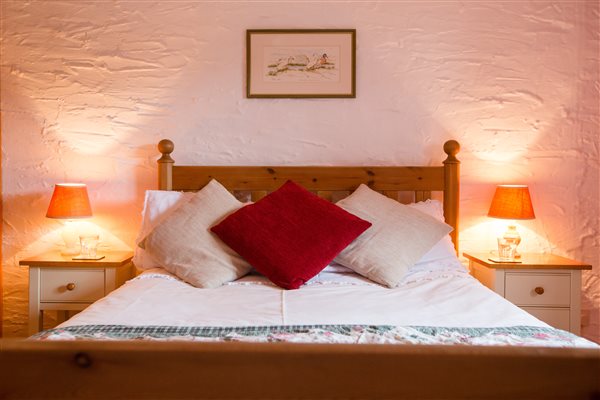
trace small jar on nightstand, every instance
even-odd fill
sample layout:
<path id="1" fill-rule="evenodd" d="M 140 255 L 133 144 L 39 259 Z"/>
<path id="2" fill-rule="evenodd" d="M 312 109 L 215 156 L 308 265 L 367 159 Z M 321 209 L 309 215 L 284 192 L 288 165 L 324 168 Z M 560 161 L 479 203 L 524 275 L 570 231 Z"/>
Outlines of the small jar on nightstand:
<path id="1" fill-rule="evenodd" d="M 133 271 L 131 262 L 133 254 L 128 251 L 103 253 L 104 258 L 100 260 L 74 260 L 69 256 L 63 256 L 58 251 L 43 254 L 19 261 L 19 265 L 29 266 L 29 335 L 35 334 L 43 328 L 43 310 L 56 310 L 59 314 L 59 318 L 64 320 L 67 311 L 84 309 L 95 301 L 103 297 L 132 277 Z"/>
<path id="2" fill-rule="evenodd" d="M 484 285 L 539 319 L 556 328 L 566 330 L 576 334 L 580 334 L 581 320 L 581 270 L 587 270 L 592 269 L 591 265 L 562 257 L 548 254 L 521 254 L 520 263 L 499 263 L 489 260 L 489 253 L 472 253 L 466 252 L 462 255 L 469 260 L 469 272 Z"/>

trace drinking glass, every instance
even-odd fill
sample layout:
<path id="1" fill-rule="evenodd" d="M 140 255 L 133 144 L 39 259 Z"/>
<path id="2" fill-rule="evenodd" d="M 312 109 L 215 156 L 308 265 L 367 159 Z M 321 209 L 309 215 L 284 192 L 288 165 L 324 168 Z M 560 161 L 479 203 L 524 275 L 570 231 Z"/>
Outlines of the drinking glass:
<path id="1" fill-rule="evenodd" d="M 95 259 L 97 256 L 97 249 L 99 242 L 99 235 L 95 234 L 90 234 L 88 235 L 80 235 L 81 252 L 81 256 L 86 258 Z"/>
<path id="2" fill-rule="evenodd" d="M 498 257 L 502 260 L 510 261 L 514 261 L 515 259 L 516 243 L 512 240 L 508 240 L 504 238 L 497 238 L 498 244 Z"/>

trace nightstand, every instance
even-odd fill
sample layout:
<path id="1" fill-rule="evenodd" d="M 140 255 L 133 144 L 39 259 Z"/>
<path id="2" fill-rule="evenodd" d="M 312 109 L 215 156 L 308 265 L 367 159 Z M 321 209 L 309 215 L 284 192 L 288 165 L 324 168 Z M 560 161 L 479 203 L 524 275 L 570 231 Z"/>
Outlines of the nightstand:
<path id="1" fill-rule="evenodd" d="M 19 265 L 29 266 L 29 334 L 35 334 L 43 328 L 43 310 L 58 310 L 59 319 L 65 319 L 67 311 L 84 309 L 95 301 L 103 297 L 132 277 L 132 252 L 116 252 L 98 253 L 106 257 L 100 260 L 72 260 L 72 256 L 63 256 L 58 252 L 50 252 L 19 261 Z"/>
<path id="2" fill-rule="evenodd" d="M 513 303 L 541 320 L 556 328 L 566 330 L 576 334 L 580 334 L 581 316 L 581 270 L 593 269 L 591 265 L 562 257 L 548 254 L 522 254 L 521 263 L 496 263 L 489 260 L 490 253 L 470 253 L 466 252 L 462 255 L 469 260 L 469 269 L 471 274 L 483 284 Z"/>

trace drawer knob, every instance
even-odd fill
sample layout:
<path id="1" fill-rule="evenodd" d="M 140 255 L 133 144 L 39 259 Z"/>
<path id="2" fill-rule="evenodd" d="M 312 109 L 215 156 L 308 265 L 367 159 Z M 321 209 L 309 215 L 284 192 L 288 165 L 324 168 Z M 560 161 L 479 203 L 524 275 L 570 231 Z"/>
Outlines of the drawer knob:
<path id="1" fill-rule="evenodd" d="M 542 287 L 537 287 L 533 290 L 539 295 L 545 294 L 544 293 L 544 288 Z"/>
<path id="2" fill-rule="evenodd" d="M 74 290 L 76 286 L 75 283 L 69 283 L 66 285 L 66 289 L 70 291 Z"/>

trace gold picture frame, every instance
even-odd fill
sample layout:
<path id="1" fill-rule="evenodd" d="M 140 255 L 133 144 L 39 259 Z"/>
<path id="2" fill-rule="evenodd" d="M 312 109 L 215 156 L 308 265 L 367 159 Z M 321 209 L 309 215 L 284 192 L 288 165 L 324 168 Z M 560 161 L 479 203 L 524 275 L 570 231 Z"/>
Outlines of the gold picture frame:
<path id="1" fill-rule="evenodd" d="M 356 98 L 356 29 L 253 29 L 246 32 L 246 92 L 248 98 Z"/>

